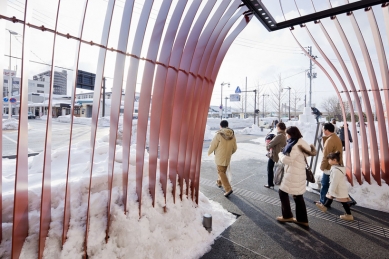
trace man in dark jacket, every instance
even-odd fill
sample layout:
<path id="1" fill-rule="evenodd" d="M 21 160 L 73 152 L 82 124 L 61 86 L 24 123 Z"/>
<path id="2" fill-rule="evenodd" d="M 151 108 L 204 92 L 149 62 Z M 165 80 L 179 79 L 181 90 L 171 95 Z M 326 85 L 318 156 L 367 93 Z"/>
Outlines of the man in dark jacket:
<path id="1" fill-rule="evenodd" d="M 286 128 L 285 124 L 281 122 L 277 124 L 276 129 L 277 127 L 277 135 L 268 143 L 266 147 L 268 151 L 270 151 L 268 154 L 269 159 L 268 162 L 267 170 L 268 178 L 268 184 L 263 187 L 270 188 L 274 188 L 274 182 L 273 184 L 274 174 L 274 165 L 279 159 L 278 155 L 281 150 L 286 144 L 286 136 L 285 132 Z"/>
<path id="2" fill-rule="evenodd" d="M 345 139 L 344 124 L 339 130 L 339 137 L 342 143 L 343 150 L 345 150 Z M 353 141 L 350 130 L 349 129 L 348 125 L 347 123 L 348 137 L 351 144 Z"/>
<path id="3" fill-rule="evenodd" d="M 319 119 L 322 114 L 317 108 L 313 107 L 311 107 L 312 112 L 315 116 L 316 121 L 319 122 Z"/>

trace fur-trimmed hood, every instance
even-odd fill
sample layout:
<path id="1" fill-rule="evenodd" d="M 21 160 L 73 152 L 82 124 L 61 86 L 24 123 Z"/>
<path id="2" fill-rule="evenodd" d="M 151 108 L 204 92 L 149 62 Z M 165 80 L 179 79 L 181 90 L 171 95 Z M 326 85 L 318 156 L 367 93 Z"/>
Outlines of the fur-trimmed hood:
<path id="1" fill-rule="evenodd" d="M 301 151 L 308 156 L 316 156 L 317 154 L 316 147 L 315 149 L 314 145 L 311 144 L 310 146 L 310 150 L 305 149 L 302 145 L 298 145 L 299 150 Z"/>

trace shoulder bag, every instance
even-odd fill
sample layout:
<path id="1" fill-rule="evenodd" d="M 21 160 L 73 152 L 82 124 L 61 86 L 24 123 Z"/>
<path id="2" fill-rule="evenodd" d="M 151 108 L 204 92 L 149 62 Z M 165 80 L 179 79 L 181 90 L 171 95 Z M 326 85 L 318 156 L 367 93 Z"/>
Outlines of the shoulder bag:
<path id="1" fill-rule="evenodd" d="M 306 180 L 311 183 L 315 183 L 315 179 L 310 167 L 309 166 L 306 159 L 305 154 L 304 157 L 306 165 L 305 172 L 306 170 Z"/>
<path id="2" fill-rule="evenodd" d="M 274 169 L 274 180 L 273 180 L 275 185 L 280 185 L 282 181 L 284 174 L 284 164 L 280 161 L 276 163 Z"/>

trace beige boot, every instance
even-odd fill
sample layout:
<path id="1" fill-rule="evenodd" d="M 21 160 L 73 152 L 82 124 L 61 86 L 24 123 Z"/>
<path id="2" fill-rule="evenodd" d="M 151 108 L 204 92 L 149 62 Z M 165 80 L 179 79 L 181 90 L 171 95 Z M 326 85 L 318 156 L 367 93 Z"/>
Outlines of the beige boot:
<path id="1" fill-rule="evenodd" d="M 316 203 L 316 205 L 321 211 L 326 212 L 327 212 L 327 207 L 320 203 Z"/>
<path id="2" fill-rule="evenodd" d="M 353 221 L 354 219 L 353 215 L 349 214 L 343 214 L 345 215 L 340 215 L 340 219 L 342 219 L 348 221 Z"/>

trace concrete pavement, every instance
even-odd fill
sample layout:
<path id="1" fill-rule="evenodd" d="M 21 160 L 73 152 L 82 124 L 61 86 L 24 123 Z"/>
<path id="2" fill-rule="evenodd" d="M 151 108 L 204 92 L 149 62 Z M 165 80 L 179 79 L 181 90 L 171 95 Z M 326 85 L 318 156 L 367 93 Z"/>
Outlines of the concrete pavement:
<path id="1" fill-rule="evenodd" d="M 334 202 L 331 209 L 327 213 L 323 213 L 314 205 L 313 201 L 318 200 L 318 194 L 306 192 L 304 196 L 307 208 L 310 227 L 308 230 L 292 223 L 281 224 L 276 221 L 276 217 L 281 215 L 281 210 L 277 185 L 274 191 L 263 187 L 267 180 L 266 164 L 266 158 L 237 161 L 234 162 L 233 182 L 232 186 L 234 191 L 228 199 L 223 196 L 223 190 L 219 189 L 215 184 L 217 176 L 216 167 L 213 161 L 203 161 L 201 171 L 200 190 L 209 198 L 221 204 L 224 208 L 237 216 L 236 222 L 224 231 L 214 243 L 211 250 L 201 258 L 207 259 L 214 258 L 347 258 L 389 258 L 389 214 L 356 206 L 352 207 L 352 213 L 355 219 L 352 223 L 338 219 L 340 215 L 345 213 L 340 203 Z M 250 139 L 255 139 L 259 136 L 237 135 L 238 143 L 249 143 Z M 208 149 L 209 141 L 204 143 L 204 151 Z M 294 213 L 294 202 L 291 198 L 291 205 Z"/>

